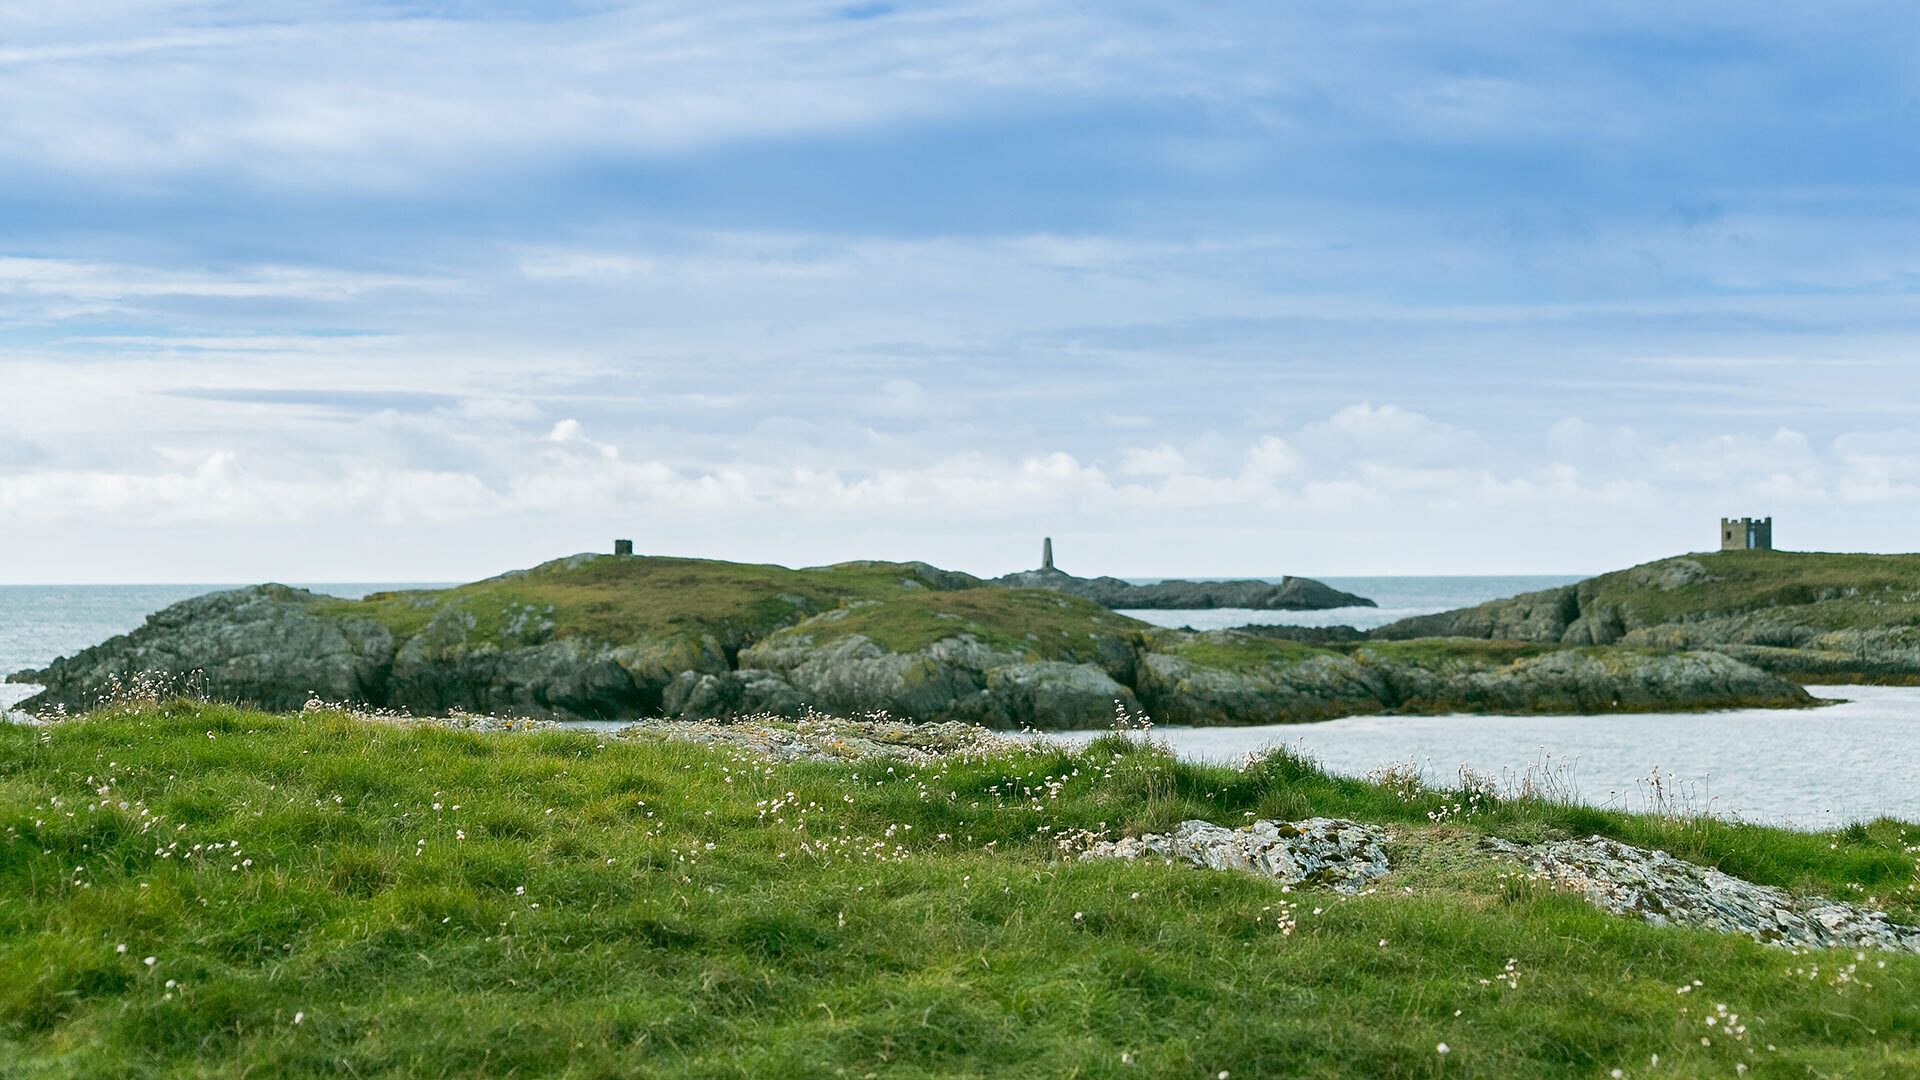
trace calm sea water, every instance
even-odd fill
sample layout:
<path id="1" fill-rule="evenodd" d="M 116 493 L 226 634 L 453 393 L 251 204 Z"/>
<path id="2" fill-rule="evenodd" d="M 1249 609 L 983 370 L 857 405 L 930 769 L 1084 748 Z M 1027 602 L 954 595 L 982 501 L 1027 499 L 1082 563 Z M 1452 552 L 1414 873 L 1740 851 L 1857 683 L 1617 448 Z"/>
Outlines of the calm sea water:
<path id="1" fill-rule="evenodd" d="M 1721 816 L 1816 830 L 1885 815 L 1920 822 L 1920 687 L 1810 686 L 1815 696 L 1845 702 L 1816 710 L 1740 710 L 1687 714 L 1615 714 L 1599 716 L 1362 716 L 1312 724 L 1225 728 L 1158 728 L 1146 736 L 1166 742 L 1178 755 L 1196 760 L 1237 763 L 1246 753 L 1277 745 L 1302 750 L 1336 773 L 1359 776 L 1385 764 L 1411 762 L 1431 781 L 1455 784 L 1462 764 L 1482 774 L 1516 776 L 1531 764 L 1569 786 L 1583 803 L 1637 810 L 1652 809 L 1647 782 L 1656 769 L 1683 804 Z M 1069 732 L 1054 737 L 1083 742 L 1099 732 Z"/>

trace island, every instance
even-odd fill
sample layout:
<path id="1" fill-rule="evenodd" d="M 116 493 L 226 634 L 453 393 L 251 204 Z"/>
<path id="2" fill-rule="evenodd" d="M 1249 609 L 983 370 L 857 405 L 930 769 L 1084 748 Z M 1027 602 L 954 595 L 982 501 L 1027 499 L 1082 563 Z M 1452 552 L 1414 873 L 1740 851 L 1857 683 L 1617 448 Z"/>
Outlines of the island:
<path id="1" fill-rule="evenodd" d="M 1256 579 L 1191 581 L 1172 579 L 1140 584 L 1109 576 L 1082 579 L 1055 567 L 1051 537 L 1043 541 L 1042 564 L 1038 569 L 1013 573 L 994 579 L 994 583 L 1008 587 L 1045 589 L 1085 598 L 1113 610 L 1207 610 L 1224 608 L 1261 610 L 1314 611 L 1354 607 L 1377 608 L 1376 601 L 1338 590 L 1310 578 L 1285 576 L 1278 583 Z"/>
<path id="2" fill-rule="evenodd" d="M 917 562 L 853 562 L 804 569 L 688 558 L 582 554 L 450 589 L 390 592 L 347 601 L 273 583 L 212 594 L 163 609 L 137 630 L 12 679 L 45 687 L 21 709 L 84 711 L 132 686 L 174 685 L 208 699 L 286 711 L 321 702 L 438 716 L 451 712 L 564 720 L 700 719 L 803 715 L 814 709 L 1011 729 L 1079 729 L 1110 726 L 1117 710 L 1175 724 L 1269 724 L 1388 712 L 1604 712 L 1810 705 L 1814 701 L 1796 682 L 1719 650 L 1656 642 L 1634 645 L 1454 637 L 1435 640 L 1292 640 L 1250 632 L 1177 630 L 1152 626 L 1065 591 L 1003 585 Z"/>

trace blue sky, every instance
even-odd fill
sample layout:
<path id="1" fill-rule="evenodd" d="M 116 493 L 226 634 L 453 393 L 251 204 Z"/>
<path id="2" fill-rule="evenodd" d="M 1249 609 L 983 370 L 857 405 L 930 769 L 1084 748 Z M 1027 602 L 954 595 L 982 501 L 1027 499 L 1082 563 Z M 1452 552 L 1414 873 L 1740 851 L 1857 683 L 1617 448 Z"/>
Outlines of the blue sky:
<path id="1" fill-rule="evenodd" d="M 0 581 L 462 579 L 633 536 L 643 550 L 804 563 L 859 557 L 921 558 L 983 573 L 1031 565 L 1038 535 L 1054 534 L 1068 569 L 1127 574 L 1584 572 L 1711 545 L 1718 514 L 1773 513 L 1784 547 L 1909 551 L 1920 483 L 1916 40 L 1920 19 L 1905 5 L 1402 3 L 429 3 L 113 0 L 0 12 Z"/>

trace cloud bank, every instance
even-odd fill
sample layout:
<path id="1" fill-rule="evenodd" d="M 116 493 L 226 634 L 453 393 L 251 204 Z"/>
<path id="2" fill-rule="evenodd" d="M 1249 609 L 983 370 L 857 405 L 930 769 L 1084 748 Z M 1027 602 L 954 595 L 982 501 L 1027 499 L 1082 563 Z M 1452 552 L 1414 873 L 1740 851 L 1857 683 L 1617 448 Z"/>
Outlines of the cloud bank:
<path id="1" fill-rule="evenodd" d="M 1528 5 L 1085 5 L 1043 0 L 869 4 L 117 2 L 0 12 L 0 430 L 0 581 L 451 578 L 487 573 L 632 534 L 643 549 L 796 562 L 915 556 L 988 573 L 1024 566 L 1044 531 L 1076 570 L 1138 574 L 1584 571 L 1707 545 L 1718 514 L 1774 513 L 1786 546 L 1905 550 L 1920 471 L 1915 151 L 1901 138 L 1913 76 L 1885 23 L 1902 9 L 1870 2 L 1755 20 L 1745 5 L 1616 5 L 1594 12 Z"/>

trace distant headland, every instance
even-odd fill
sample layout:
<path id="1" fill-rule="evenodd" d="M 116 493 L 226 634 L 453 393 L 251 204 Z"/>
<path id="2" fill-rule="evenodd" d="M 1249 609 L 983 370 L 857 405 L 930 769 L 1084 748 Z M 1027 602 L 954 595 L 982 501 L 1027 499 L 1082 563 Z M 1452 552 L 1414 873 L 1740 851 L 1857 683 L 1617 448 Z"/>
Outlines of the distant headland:
<path id="1" fill-rule="evenodd" d="M 1286 576 L 1278 584 L 1261 580 L 1204 581 L 1165 580 L 1142 586 L 1114 577 L 1079 578 L 1056 568 L 1051 537 L 1043 540 L 1041 567 L 996 578 L 993 583 L 1014 588 L 1042 588 L 1082 597 L 1114 610 L 1196 610 L 1226 608 L 1296 611 L 1378 606 L 1371 599 L 1340 591 L 1312 579 Z"/>

